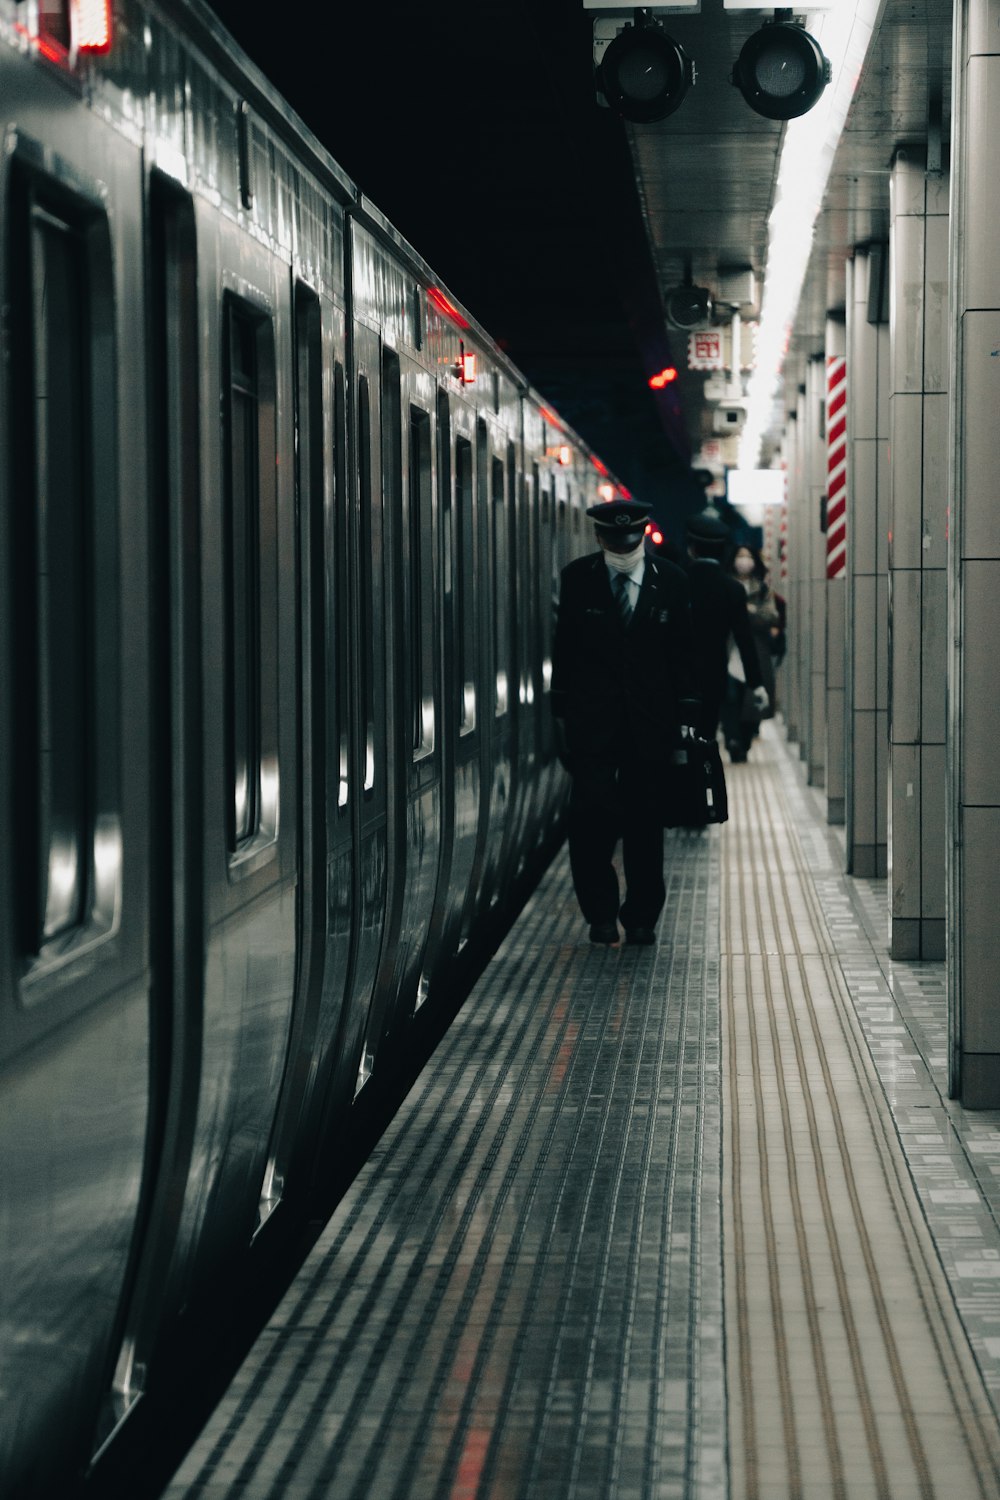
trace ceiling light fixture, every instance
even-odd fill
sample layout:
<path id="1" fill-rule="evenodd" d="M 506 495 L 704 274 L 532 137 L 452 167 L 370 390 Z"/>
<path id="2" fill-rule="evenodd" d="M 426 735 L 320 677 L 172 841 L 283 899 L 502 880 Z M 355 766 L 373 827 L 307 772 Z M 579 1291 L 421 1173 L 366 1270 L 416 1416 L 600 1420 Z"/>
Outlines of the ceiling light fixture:
<path id="1" fill-rule="evenodd" d="M 766 118 L 783 121 L 799 117 L 815 106 L 831 77 L 831 65 L 818 43 L 800 24 L 784 17 L 787 13 L 778 11 L 774 20 L 766 23 L 745 42 L 733 70 L 732 81 L 752 109 Z"/>
<path id="2" fill-rule="evenodd" d="M 666 118 L 678 108 L 695 78 L 694 63 L 646 10 L 636 9 L 634 25 L 626 25 L 606 47 L 598 69 L 598 83 L 610 109 L 628 121 L 639 123 L 652 123 Z"/>
<path id="3" fill-rule="evenodd" d="M 861 75 L 881 7 L 881 0 L 842 0 L 835 8 L 819 17 L 815 25 L 818 42 L 832 63 L 833 82 L 816 108 L 786 126 L 780 157 L 774 201 L 768 225 L 768 252 L 756 346 L 756 366 L 748 384 L 746 421 L 740 438 L 738 468 L 758 468 L 762 442 L 772 426 L 784 359 L 792 332 L 811 251 L 813 236 L 839 140 Z"/>

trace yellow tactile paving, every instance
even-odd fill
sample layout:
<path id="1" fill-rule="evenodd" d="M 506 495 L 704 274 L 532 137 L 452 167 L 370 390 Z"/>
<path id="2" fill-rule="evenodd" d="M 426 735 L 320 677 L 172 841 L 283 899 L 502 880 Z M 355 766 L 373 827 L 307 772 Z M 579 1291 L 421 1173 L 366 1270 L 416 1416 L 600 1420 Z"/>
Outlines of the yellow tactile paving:
<path id="1" fill-rule="evenodd" d="M 724 1070 L 724 1231 L 731 1500 L 995 1500 L 1000 1494 L 1000 1433 L 933 1249 L 857 1024 L 782 792 L 779 763 L 766 741 L 755 746 L 750 763 L 729 769 L 730 821 L 722 835 L 721 990 Z"/>

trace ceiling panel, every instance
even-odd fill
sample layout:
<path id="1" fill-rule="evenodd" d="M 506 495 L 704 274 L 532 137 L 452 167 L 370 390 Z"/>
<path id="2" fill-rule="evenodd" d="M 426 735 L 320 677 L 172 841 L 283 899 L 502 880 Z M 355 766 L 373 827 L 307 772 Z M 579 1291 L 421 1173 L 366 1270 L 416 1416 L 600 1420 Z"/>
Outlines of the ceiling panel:
<path id="1" fill-rule="evenodd" d="M 704 0 L 699 16 L 663 16 L 668 31 L 696 61 L 698 80 L 676 114 L 653 126 L 628 126 L 629 146 L 662 297 L 687 278 L 717 293 L 719 265 L 751 263 L 760 280 L 765 270 L 768 220 L 784 126 L 757 117 L 728 79 L 744 40 L 762 24 L 770 12 L 726 12 L 720 0 Z M 946 141 L 950 114 L 951 0 L 887 0 L 835 160 L 823 209 L 816 226 L 813 251 L 790 347 L 789 380 L 799 382 L 803 360 L 822 351 L 827 311 L 843 307 L 844 262 L 857 245 L 888 237 L 888 179 L 894 152 L 900 146 L 927 142 L 929 107 L 940 114 Z M 712 428 L 712 408 L 704 402 L 705 376 L 682 368 L 678 387 L 694 450 Z M 687 348 L 683 334 L 671 335 L 679 365 Z"/>

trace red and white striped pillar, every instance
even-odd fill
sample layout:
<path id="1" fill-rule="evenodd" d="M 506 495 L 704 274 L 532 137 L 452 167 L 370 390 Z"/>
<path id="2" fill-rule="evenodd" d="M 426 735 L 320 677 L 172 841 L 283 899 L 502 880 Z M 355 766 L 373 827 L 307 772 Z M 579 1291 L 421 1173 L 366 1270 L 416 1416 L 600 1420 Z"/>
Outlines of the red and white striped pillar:
<path id="1" fill-rule="evenodd" d="M 846 360 L 842 355 L 827 356 L 826 432 L 827 436 L 827 500 L 826 575 L 829 580 L 841 577 L 846 574 L 846 489 L 847 467 L 847 395 Z"/>

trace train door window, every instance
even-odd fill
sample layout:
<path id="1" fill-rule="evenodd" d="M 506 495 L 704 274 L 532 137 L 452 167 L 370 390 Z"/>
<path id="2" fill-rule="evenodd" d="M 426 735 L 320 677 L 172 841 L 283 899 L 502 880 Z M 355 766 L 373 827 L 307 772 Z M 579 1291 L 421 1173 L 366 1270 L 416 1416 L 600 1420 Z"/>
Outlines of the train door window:
<path id="1" fill-rule="evenodd" d="M 360 594 L 360 701 L 364 739 L 363 792 L 368 798 L 375 795 L 381 771 L 376 745 L 381 745 L 383 720 L 381 654 L 384 639 L 380 615 L 382 600 L 381 580 L 382 562 L 381 511 L 375 514 L 372 457 L 372 416 L 369 379 L 361 374 L 358 380 L 357 411 L 359 511 L 360 544 L 359 553 Z"/>
<path id="2" fill-rule="evenodd" d="M 273 335 L 270 318 L 249 304 L 229 296 L 225 303 L 224 449 L 225 463 L 225 686 L 228 801 L 228 844 L 231 856 L 239 856 L 274 840 L 277 825 L 276 696 L 277 692 L 276 633 L 276 507 L 274 409 L 275 401 Z"/>
<path id="3" fill-rule="evenodd" d="M 12 512 L 13 754 L 19 941 L 25 957 L 57 958 L 111 928 L 119 901 L 121 871 L 118 759 L 118 575 L 114 344 L 110 248 L 104 215 L 28 172 L 13 171 L 9 280 L 6 294 L 17 378 L 11 385 L 12 491 L 19 499 Z"/>
<path id="4" fill-rule="evenodd" d="M 431 447 L 430 415 L 419 407 L 410 406 L 408 540 L 409 562 L 409 611 L 408 626 L 412 747 L 414 760 L 433 751 L 435 739 L 434 690 L 435 637 L 434 626 L 434 576 Z"/>
<path id="5" fill-rule="evenodd" d="M 475 506 L 473 450 L 469 440 L 460 437 L 456 443 L 455 515 L 456 538 L 455 551 L 458 571 L 456 598 L 457 617 L 456 622 L 457 678 L 461 700 L 459 707 L 460 734 L 468 734 L 474 730 L 476 722 L 476 661 L 475 602 L 476 514 Z"/>
<path id="6" fill-rule="evenodd" d="M 332 588 L 329 592 L 329 602 L 335 612 L 329 621 L 333 642 L 332 661 L 333 675 L 330 687 L 330 743 L 338 748 L 335 770 L 336 781 L 331 801 L 339 821 L 347 816 L 350 800 L 349 705 L 349 635 L 347 624 L 348 581 L 349 577 L 348 498 L 346 478 L 346 408 L 344 368 L 338 361 L 333 369 L 333 449 Z"/>
<path id="7" fill-rule="evenodd" d="M 495 714 L 500 717 L 507 712 L 509 703 L 509 681 L 508 674 L 510 666 L 509 643 L 510 620 L 509 599 L 509 567 L 504 465 L 501 460 L 495 457 L 491 460 L 491 505 L 493 632 L 493 657 L 495 665 Z"/>
<path id="8" fill-rule="evenodd" d="M 308 704 L 311 744 L 303 747 L 316 771 L 326 764 L 325 735 L 327 725 L 326 678 L 323 668 L 327 627 L 325 604 L 324 530 L 324 457 L 322 323 L 319 299 L 310 288 L 298 284 L 295 290 L 296 348 L 296 480 L 304 559 L 309 572 L 303 581 L 308 614 L 302 646 L 303 664 L 308 674 Z"/>
<path id="9" fill-rule="evenodd" d="M 559 576 L 558 567 L 558 551 L 553 514 L 552 494 L 550 489 L 546 488 L 541 491 L 540 524 L 540 559 L 537 584 L 539 602 L 542 655 L 543 691 L 547 693 L 550 689 L 552 666 L 553 604 L 558 595 Z"/>
<path id="10" fill-rule="evenodd" d="M 393 350 L 386 348 L 382 352 L 380 409 L 381 421 L 381 470 L 384 501 L 389 518 L 389 538 L 401 538 L 404 501 L 400 362 Z M 389 634 L 391 691 L 399 706 L 392 709 L 391 722 L 395 721 L 403 706 L 412 677 L 412 638 L 405 633 L 407 585 L 405 580 L 406 560 L 396 545 L 391 548 L 390 563 L 392 571 L 391 598 L 399 604 L 393 611 L 393 626 Z"/>

